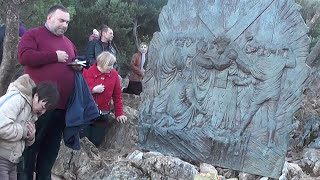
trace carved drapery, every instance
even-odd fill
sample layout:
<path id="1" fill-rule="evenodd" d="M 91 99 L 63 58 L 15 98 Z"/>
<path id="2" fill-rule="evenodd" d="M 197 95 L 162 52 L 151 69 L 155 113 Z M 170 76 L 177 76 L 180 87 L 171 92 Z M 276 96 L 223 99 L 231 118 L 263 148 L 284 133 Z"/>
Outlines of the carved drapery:
<path id="1" fill-rule="evenodd" d="M 307 28 L 298 12 L 299 8 L 292 0 L 264 0 L 260 1 L 250 0 L 243 1 L 235 0 L 169 0 L 168 5 L 163 8 L 159 18 L 160 32 L 155 33 L 149 48 L 149 57 L 150 61 L 143 84 L 144 90 L 142 97 L 143 102 L 140 109 L 139 138 L 139 146 L 143 148 L 177 156 L 187 159 L 205 162 L 233 169 L 275 178 L 279 176 L 283 165 L 288 143 L 288 134 L 292 129 L 292 115 L 300 107 L 304 83 L 309 73 L 309 69 L 305 62 L 308 53 L 309 41 L 307 34 Z"/>

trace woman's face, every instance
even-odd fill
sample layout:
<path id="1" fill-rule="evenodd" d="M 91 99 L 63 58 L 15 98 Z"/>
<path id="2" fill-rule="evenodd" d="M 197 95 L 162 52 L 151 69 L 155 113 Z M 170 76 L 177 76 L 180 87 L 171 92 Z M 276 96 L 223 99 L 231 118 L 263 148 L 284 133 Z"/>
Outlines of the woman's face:
<path id="1" fill-rule="evenodd" d="M 140 47 L 140 51 L 141 53 L 145 53 L 149 50 L 148 49 L 147 45 L 141 45 Z"/>
<path id="2" fill-rule="evenodd" d="M 98 65 L 98 70 L 102 73 L 110 73 L 113 68 L 113 63 L 112 65 L 104 66 L 102 67 Z"/>
<path id="3" fill-rule="evenodd" d="M 113 64 L 109 66 L 106 66 L 106 73 L 110 73 L 113 68 Z"/>

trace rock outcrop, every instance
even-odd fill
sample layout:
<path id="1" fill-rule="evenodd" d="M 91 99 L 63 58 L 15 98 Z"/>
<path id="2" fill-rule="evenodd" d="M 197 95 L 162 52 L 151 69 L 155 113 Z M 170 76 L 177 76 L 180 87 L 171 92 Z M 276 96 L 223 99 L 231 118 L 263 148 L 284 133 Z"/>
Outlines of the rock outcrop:
<path id="1" fill-rule="evenodd" d="M 138 122 L 138 111 L 140 100 L 139 96 L 123 94 L 124 110 L 127 117 L 128 115 L 128 123 L 122 124 L 115 121 L 110 125 L 106 126 L 106 136 L 104 141 L 100 147 L 96 147 L 86 138 L 81 139 L 81 150 L 75 151 L 68 148 L 62 143 L 58 158 L 52 171 L 53 175 L 53 180 L 88 180 L 135 179 L 139 180 L 162 179 L 193 179 L 201 177 L 206 180 L 214 180 L 214 178 L 224 180 L 234 178 L 241 180 L 262 180 L 268 178 L 255 175 L 222 168 L 213 166 L 209 164 L 192 162 L 193 164 L 174 157 L 164 155 L 154 152 L 145 152 L 137 148 L 138 134 L 137 130 Z M 303 108 L 295 114 L 295 119 L 300 126 L 292 133 L 292 144 L 289 151 L 279 180 L 320 180 L 320 149 L 313 147 L 307 147 L 315 142 L 318 136 L 316 127 L 307 132 L 305 131 L 309 129 L 308 121 L 310 117 L 318 117 L 318 110 L 320 86 L 320 74 L 315 71 L 309 79 L 310 83 L 306 88 L 303 101 Z M 316 125 L 317 119 L 311 124 Z"/>

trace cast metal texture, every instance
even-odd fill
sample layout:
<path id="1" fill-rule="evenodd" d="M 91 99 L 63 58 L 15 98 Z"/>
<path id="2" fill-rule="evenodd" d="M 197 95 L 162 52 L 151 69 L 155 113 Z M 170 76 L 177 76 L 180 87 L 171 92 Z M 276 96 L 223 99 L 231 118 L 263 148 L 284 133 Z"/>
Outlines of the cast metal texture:
<path id="1" fill-rule="evenodd" d="M 155 32 L 149 48 L 149 63 L 143 83 L 142 104 L 140 108 L 139 135 L 139 146 L 144 149 L 155 151 L 189 160 L 209 163 L 218 166 L 274 178 L 279 178 L 283 166 L 289 139 L 289 132 L 295 128 L 292 122 L 293 113 L 300 108 L 305 81 L 309 74 L 309 68 L 305 63 L 309 48 L 310 41 L 307 35 L 308 30 L 299 12 L 300 7 L 291 0 L 170 0 L 167 5 L 163 8 L 159 18 L 160 32 Z"/>

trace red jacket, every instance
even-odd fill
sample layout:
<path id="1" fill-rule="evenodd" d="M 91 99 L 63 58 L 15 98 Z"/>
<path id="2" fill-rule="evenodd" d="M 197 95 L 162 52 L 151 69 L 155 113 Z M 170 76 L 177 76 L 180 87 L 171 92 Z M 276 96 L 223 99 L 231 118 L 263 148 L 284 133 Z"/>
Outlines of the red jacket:
<path id="1" fill-rule="evenodd" d="M 116 117 L 123 115 L 124 115 L 123 110 L 120 81 L 118 75 L 117 71 L 113 68 L 110 73 L 102 73 L 98 70 L 97 65 L 97 63 L 94 63 L 88 70 L 84 69 L 83 75 L 85 78 L 91 91 L 97 85 L 101 84 L 105 86 L 105 90 L 101 93 L 97 93 L 93 94 L 93 96 L 100 110 L 110 110 L 111 98 L 111 96 L 114 102 L 115 112 Z"/>

